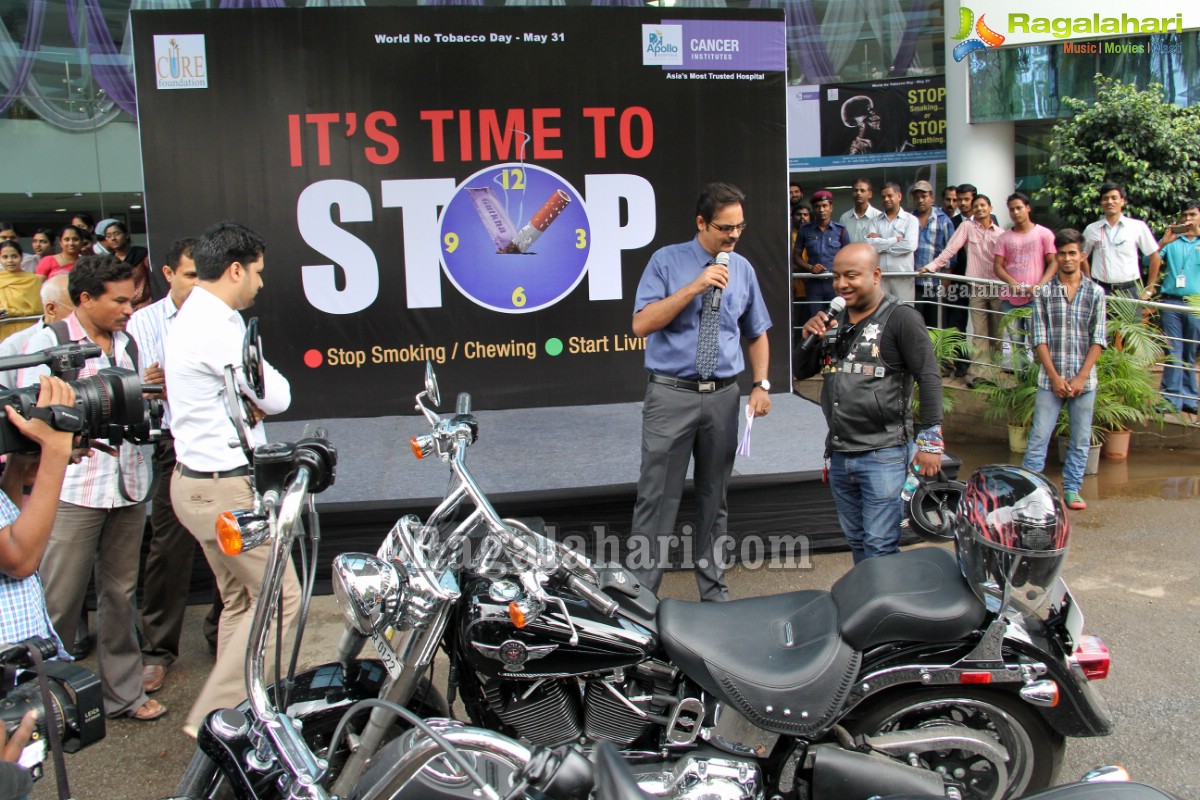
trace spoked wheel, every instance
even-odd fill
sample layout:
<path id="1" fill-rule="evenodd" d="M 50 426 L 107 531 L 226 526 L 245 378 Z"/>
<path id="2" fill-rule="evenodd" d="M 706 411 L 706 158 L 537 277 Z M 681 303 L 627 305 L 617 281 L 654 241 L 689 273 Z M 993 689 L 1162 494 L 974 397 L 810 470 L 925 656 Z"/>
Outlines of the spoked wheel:
<path id="1" fill-rule="evenodd" d="M 870 710 L 847 727 L 852 733 L 871 735 L 907 730 L 911 731 L 951 725 L 968 727 L 1002 746 L 1008 755 L 1007 761 L 995 761 L 988 756 L 959 749 L 918 751 L 914 753 L 918 766 L 939 772 L 949 785 L 956 786 L 967 800 L 1008 800 L 1051 785 L 1058 772 L 1064 749 L 1064 739 L 1047 725 L 1036 712 L 1017 697 L 1003 692 L 956 689 L 926 690 L 893 698 Z"/>

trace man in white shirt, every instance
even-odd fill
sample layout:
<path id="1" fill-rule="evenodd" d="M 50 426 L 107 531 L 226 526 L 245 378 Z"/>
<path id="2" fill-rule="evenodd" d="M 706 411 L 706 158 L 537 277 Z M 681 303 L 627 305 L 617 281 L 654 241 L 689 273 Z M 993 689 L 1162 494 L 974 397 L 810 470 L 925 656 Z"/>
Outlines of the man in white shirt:
<path id="1" fill-rule="evenodd" d="M 255 233 L 236 223 L 224 222 L 209 228 L 197 242 L 193 254 L 199 281 L 170 327 L 164 360 L 177 462 L 171 484 L 171 502 L 177 516 L 199 542 L 216 577 L 224 607 L 220 621 L 217 660 L 185 723 L 184 730 L 194 737 L 205 716 L 216 708 L 233 707 L 245 697 L 243 666 L 256 603 L 269 557 L 269 548 L 257 548 L 231 558 L 220 551 L 215 531 L 216 518 L 224 511 L 254 507 L 249 465 L 243 452 L 227 445 L 237 435 L 222 402 L 225 366 L 234 365 L 241 393 L 254 402 L 259 414 L 253 433 L 257 443 L 266 443 L 261 418 L 285 411 L 290 404 L 290 384 L 273 366 L 264 362 L 264 397 L 258 398 L 249 388 L 241 368 L 245 323 L 238 312 L 251 306 L 263 283 L 265 242 Z M 290 627 L 299 609 L 300 587 L 291 563 L 285 571 L 282 600 L 285 632 Z M 274 646 L 266 656 L 268 664 L 273 660 Z"/>
<path id="2" fill-rule="evenodd" d="M 147 722 L 166 714 L 166 707 L 147 697 L 143 689 L 140 650 L 136 637 L 134 601 L 149 482 L 148 467 L 139 447 L 126 442 L 112 455 L 96 445 L 96 455 L 68 468 L 50 538 L 40 568 L 52 625 L 66 643 L 74 642 L 89 579 L 94 573 L 98 606 L 96 636 L 105 713 Z M 136 348 L 126 331 L 134 290 L 133 267 L 111 256 L 81 256 L 68 277 L 68 288 L 76 310 L 64 320 L 46 327 L 29 341 L 28 352 L 68 343 L 96 344 L 102 355 L 87 360 L 74 379 L 85 379 L 110 366 L 136 371 Z M 43 366 L 20 370 L 19 383 L 28 386 L 50 370 Z"/>
<path id="3" fill-rule="evenodd" d="M 852 188 L 854 207 L 842 215 L 839 221 L 847 230 L 851 243 L 865 242 L 867 235 L 870 231 L 870 224 L 873 219 L 880 216 L 882 212 L 870 205 L 870 201 L 873 196 L 873 188 L 871 182 L 865 178 L 859 178 L 854 181 Z"/>
<path id="4" fill-rule="evenodd" d="M 1108 294 L 1117 294 L 1133 297 L 1137 296 L 1137 284 L 1142 279 L 1140 254 L 1149 256 L 1150 276 L 1156 277 L 1161 267 L 1159 244 L 1145 222 L 1124 215 L 1123 210 L 1126 204 L 1125 186 L 1115 182 L 1106 182 L 1100 186 L 1100 201 L 1104 216 L 1084 229 L 1083 253 L 1090 260 L 1090 277 Z"/>
<path id="5" fill-rule="evenodd" d="M 915 276 L 914 255 L 918 242 L 919 224 L 918 219 L 902 208 L 903 192 L 898 183 L 889 182 L 884 185 L 882 192 L 884 211 L 872 219 L 865 241 L 877 250 L 880 258 L 884 290 L 903 302 L 911 305 L 915 298 Z M 897 273 L 905 274 L 897 277 Z"/>
<path id="6" fill-rule="evenodd" d="M 29 341 L 51 323 L 65 319 L 75 310 L 68 291 L 68 274 L 60 274 L 43 282 L 40 291 L 40 296 L 43 307 L 43 317 L 29 327 L 6 338 L 0 344 L 0 358 L 24 354 L 27 350 Z M 0 371 L 0 386 L 7 388 L 18 388 L 18 370 Z"/>
<path id="7" fill-rule="evenodd" d="M 151 510 L 151 536 L 142 579 L 141 613 L 143 684 L 146 693 L 158 691 L 164 683 L 167 668 L 178 659 L 180 640 L 195 549 L 194 539 L 176 516 L 170 503 L 170 481 L 176 463 L 173 440 L 168 437 L 157 442 L 154 447 Z M 176 240 L 169 249 L 162 271 L 169 287 L 168 296 L 133 313 L 128 326 L 129 332 L 139 344 L 139 371 L 146 384 L 162 384 L 164 380 L 162 365 L 166 338 L 172 324 L 198 280 L 192 254 L 196 239 Z M 164 422 L 170 424 L 169 408 Z"/>

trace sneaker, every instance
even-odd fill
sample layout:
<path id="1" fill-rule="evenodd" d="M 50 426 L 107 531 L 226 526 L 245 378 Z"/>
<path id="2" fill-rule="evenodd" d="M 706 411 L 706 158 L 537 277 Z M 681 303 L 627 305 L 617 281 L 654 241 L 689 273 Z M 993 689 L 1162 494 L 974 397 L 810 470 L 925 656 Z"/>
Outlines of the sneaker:
<path id="1" fill-rule="evenodd" d="M 1064 498 L 1067 508 L 1074 510 L 1082 510 L 1087 508 L 1087 505 L 1078 492 L 1074 491 L 1064 491 Z"/>

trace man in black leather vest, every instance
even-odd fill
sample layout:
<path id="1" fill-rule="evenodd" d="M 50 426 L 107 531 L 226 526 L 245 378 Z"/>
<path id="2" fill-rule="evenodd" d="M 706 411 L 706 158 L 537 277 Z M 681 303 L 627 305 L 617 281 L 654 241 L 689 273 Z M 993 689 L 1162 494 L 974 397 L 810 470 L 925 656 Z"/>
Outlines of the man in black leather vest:
<path id="1" fill-rule="evenodd" d="M 833 260 L 834 289 L 847 305 L 834 320 L 821 313 L 806 322 L 802 334 L 820 336 L 820 345 L 807 353 L 797 350 L 796 377 L 802 380 L 821 371 L 823 376 L 822 405 L 829 429 L 826 442 L 828 475 L 841 522 L 856 563 L 866 558 L 898 553 L 903 509 L 900 496 L 909 466 L 914 465 L 923 476 L 936 476 L 944 447 L 942 437 L 941 379 L 928 331 L 919 313 L 882 290 L 878 253 L 867 244 L 852 244 L 842 249 Z M 921 419 L 914 423 L 911 400 L 914 378 L 919 384 Z"/>

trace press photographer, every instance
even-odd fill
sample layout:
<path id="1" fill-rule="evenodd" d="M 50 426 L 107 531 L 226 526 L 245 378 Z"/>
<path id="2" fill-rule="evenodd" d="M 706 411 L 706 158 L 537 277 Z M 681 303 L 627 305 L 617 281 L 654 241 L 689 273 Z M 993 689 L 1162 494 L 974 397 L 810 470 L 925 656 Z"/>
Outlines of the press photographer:
<path id="1" fill-rule="evenodd" d="M 145 518 L 144 502 L 149 486 L 149 467 L 138 447 L 117 438 L 115 450 L 93 442 L 98 451 L 92 458 L 68 468 L 41 568 L 51 623 L 64 641 L 74 641 L 89 577 L 95 572 L 98 609 L 97 645 L 106 716 L 148 720 L 160 718 L 167 710 L 143 691 L 141 657 L 135 629 L 134 597 Z M 86 360 L 76 377 L 76 385 L 95 389 L 98 397 L 129 400 L 130 386 L 136 386 L 137 345 L 125 331 L 131 313 L 135 286 L 131 267 L 111 255 L 80 258 L 69 276 L 68 291 L 77 309 L 62 322 L 49 326 L 31 340 L 28 352 L 69 344 L 98 346 L 101 354 Z M 25 386 L 51 370 L 45 366 L 21 370 L 18 381 Z M 101 371 L 115 366 L 135 374 L 127 380 L 110 372 L 113 382 L 106 382 Z M 100 373 L 101 382 L 88 381 Z"/>

